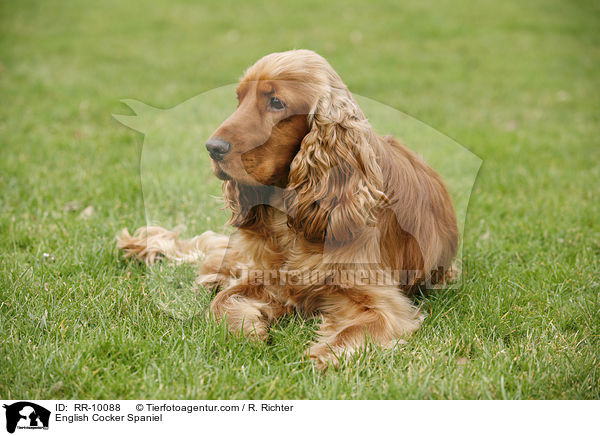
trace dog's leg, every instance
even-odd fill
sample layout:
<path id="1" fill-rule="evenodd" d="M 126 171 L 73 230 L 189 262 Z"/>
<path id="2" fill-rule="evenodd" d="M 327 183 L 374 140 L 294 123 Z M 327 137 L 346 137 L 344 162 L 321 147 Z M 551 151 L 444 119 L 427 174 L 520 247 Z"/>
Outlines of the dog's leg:
<path id="1" fill-rule="evenodd" d="M 242 252 L 244 245 L 240 240 L 242 236 L 238 233 L 234 233 L 228 238 L 225 237 L 221 240 L 214 240 L 201 263 L 199 269 L 196 284 L 205 288 L 210 288 L 216 286 L 225 289 L 229 287 L 231 281 L 236 281 L 242 277 L 244 273 L 250 270 L 252 264 L 247 253 Z"/>
<path id="2" fill-rule="evenodd" d="M 251 285 L 240 282 L 218 293 L 211 304 L 210 310 L 217 320 L 224 320 L 233 333 L 240 332 L 250 339 L 266 340 L 269 323 L 289 312 L 290 308 L 275 300 L 269 295 L 262 284 Z"/>
<path id="3" fill-rule="evenodd" d="M 177 233 L 157 226 L 141 227 L 131 235 L 125 228 L 117 238 L 117 247 L 124 252 L 124 257 L 134 257 L 150 265 L 162 258 L 179 263 L 192 262 L 199 262 L 199 271 L 195 284 L 200 287 L 209 288 L 216 286 L 227 286 L 229 281 L 239 277 L 239 272 L 243 267 L 247 260 L 234 250 L 229 248 L 229 237 L 209 231 L 203 233 L 189 240 L 179 239 Z"/>
<path id="4" fill-rule="evenodd" d="M 139 227 L 132 236 L 125 228 L 117 237 L 117 247 L 124 252 L 124 257 L 135 257 L 149 265 L 163 257 L 169 260 L 181 263 L 202 260 L 213 251 L 224 253 L 229 237 L 208 231 L 189 240 L 179 239 L 178 233 L 170 231 L 158 226 Z"/>
<path id="5" fill-rule="evenodd" d="M 330 364 L 337 366 L 341 358 L 346 357 L 359 349 L 370 341 L 375 344 L 387 348 L 392 348 L 398 341 L 414 332 L 419 326 L 424 318 L 406 296 L 393 286 L 372 286 L 355 289 L 336 289 L 329 293 L 327 298 L 322 307 L 323 321 L 320 329 L 318 341 L 309 348 L 309 357 L 315 361 L 318 367 L 325 368 Z"/>

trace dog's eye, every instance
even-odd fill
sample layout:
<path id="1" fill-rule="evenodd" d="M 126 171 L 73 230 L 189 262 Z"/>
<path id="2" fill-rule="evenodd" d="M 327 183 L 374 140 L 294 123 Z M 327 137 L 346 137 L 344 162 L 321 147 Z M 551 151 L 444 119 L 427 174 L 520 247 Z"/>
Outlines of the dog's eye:
<path id="1" fill-rule="evenodd" d="M 275 97 L 271 97 L 270 100 L 269 105 L 270 103 L 270 107 L 276 110 L 282 110 L 285 108 L 285 104 L 277 98 Z"/>

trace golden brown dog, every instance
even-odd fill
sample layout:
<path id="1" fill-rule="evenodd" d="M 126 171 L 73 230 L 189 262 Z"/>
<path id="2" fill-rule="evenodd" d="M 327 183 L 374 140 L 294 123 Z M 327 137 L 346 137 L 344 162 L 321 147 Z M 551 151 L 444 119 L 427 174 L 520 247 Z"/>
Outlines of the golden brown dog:
<path id="1" fill-rule="evenodd" d="M 377 136 L 346 86 L 325 59 L 310 50 L 297 50 L 267 55 L 247 70 L 237 89 L 239 104 L 235 112 L 213 133 L 207 144 L 215 175 L 223 180 L 223 196 L 232 213 L 230 223 L 239 230 L 230 237 L 207 232 L 189 241 L 179 240 L 175 234 L 158 227 L 141 228 L 132 237 L 125 230 L 119 237 L 118 246 L 127 254 L 151 263 L 159 254 L 175 260 L 193 260 L 201 254 L 198 284 L 219 287 L 210 309 L 216 318 L 224 320 L 231 330 L 253 338 L 266 339 L 269 324 L 291 310 L 323 317 L 317 340 L 309 349 L 309 356 L 323 367 L 371 342 L 388 348 L 417 329 L 423 317 L 405 294 L 420 285 L 443 281 L 456 253 L 458 236 L 455 212 L 443 181 L 429 166 L 390 136 Z"/>

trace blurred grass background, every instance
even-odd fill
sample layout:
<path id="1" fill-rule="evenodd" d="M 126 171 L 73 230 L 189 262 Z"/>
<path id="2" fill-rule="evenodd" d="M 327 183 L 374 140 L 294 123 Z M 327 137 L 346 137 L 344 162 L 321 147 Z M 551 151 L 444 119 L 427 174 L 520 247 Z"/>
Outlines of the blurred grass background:
<path id="1" fill-rule="evenodd" d="M 0 398 L 598 398 L 600 339 L 600 212 L 599 201 L 600 3 L 592 1 L 416 2 L 305 1 L 248 3 L 234 2 L 5 1 L 0 1 L 0 359 Z M 159 108 L 169 108 L 205 91 L 235 82 L 246 67 L 268 52 L 307 47 L 325 56 L 354 92 L 398 109 L 446 134 L 484 159 L 469 207 L 464 238 L 465 280 L 458 290 L 439 292 L 423 301 L 429 316 L 423 328 L 404 346 L 394 351 L 361 355 L 338 371 L 318 374 L 301 356 L 315 324 L 291 317 L 273 327 L 271 344 L 250 344 L 227 335 L 223 329 L 196 317 L 177 316 L 178 310 L 201 313 L 210 297 L 182 297 L 180 309 L 167 310 L 143 267 L 120 260 L 113 239 L 121 227 L 137 228 L 145 223 L 139 169 L 143 136 L 116 123 L 111 113 L 128 113 L 120 98 L 137 98 Z M 191 276 L 185 268 L 174 275 Z"/>

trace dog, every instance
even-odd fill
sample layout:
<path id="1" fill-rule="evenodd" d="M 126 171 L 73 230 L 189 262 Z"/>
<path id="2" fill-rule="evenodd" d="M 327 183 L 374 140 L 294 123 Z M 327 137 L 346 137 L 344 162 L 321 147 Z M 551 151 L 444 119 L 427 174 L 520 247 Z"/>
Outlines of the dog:
<path id="1" fill-rule="evenodd" d="M 214 174 L 223 181 L 223 198 L 232 215 L 229 223 L 238 230 L 229 237 L 208 231 L 190 240 L 180 240 L 176 233 L 157 227 L 143 227 L 131 235 L 125 230 L 118 236 L 119 249 L 150 264 L 160 257 L 178 261 L 199 261 L 198 286 L 218 289 L 209 311 L 232 330 L 255 340 L 266 340 L 270 323 L 293 311 L 322 318 L 317 337 L 306 353 L 321 368 L 338 365 L 341 359 L 370 344 L 391 348 L 417 330 L 424 317 L 408 296 L 419 286 L 444 283 L 451 275 L 459 237 L 455 212 L 444 182 L 430 166 L 391 136 L 378 136 L 338 74 L 324 58 L 310 50 L 293 50 L 264 56 L 246 71 L 237 88 L 238 107 L 205 142 Z"/>

